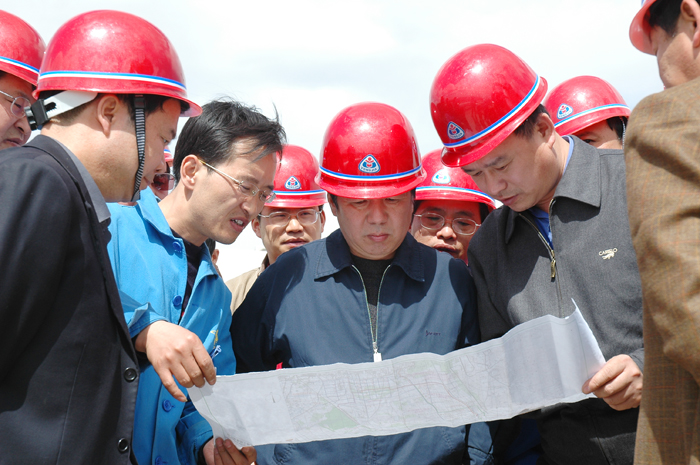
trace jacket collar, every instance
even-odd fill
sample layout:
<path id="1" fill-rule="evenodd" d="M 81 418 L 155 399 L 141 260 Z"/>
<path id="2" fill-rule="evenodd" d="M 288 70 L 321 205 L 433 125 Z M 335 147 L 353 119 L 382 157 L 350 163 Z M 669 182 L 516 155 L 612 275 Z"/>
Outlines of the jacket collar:
<path id="1" fill-rule="evenodd" d="M 314 279 L 318 279 L 334 275 L 345 268 L 353 266 L 352 258 L 349 247 L 341 231 L 338 229 L 328 236 L 325 240 L 325 246 L 320 247 L 320 252 L 315 274 Z M 391 264 L 402 269 L 407 276 L 415 281 L 424 282 L 425 280 L 424 274 L 423 257 L 420 251 L 420 244 L 408 233 L 397 250 L 393 260 Z"/>
<path id="2" fill-rule="evenodd" d="M 145 221 L 149 223 L 161 234 L 174 241 L 182 242 L 183 240 L 174 236 L 170 227 L 158 203 L 157 196 L 148 188 L 141 191 L 140 199 L 137 203 L 136 207 Z M 209 251 L 205 243 L 199 247 L 203 249 L 200 267 L 205 263 L 208 265 L 207 274 L 218 274 L 213 265 Z"/>
<path id="3" fill-rule="evenodd" d="M 598 149 L 582 141 L 574 136 L 569 136 L 574 146 L 568 165 L 555 191 L 554 198 L 565 197 L 599 208 L 601 204 L 601 178 L 600 155 Z M 507 244 L 515 230 L 515 221 L 520 214 L 507 207 L 503 207 L 508 215 L 505 239 Z M 528 217 L 532 215 L 528 212 L 521 212 Z"/>
<path id="4" fill-rule="evenodd" d="M 157 197 L 155 195 L 149 188 L 141 191 L 140 199 L 137 203 L 137 206 L 144 220 L 148 222 L 157 230 L 162 234 L 170 237 L 174 237 L 172 234 L 171 229 L 158 203 Z"/>

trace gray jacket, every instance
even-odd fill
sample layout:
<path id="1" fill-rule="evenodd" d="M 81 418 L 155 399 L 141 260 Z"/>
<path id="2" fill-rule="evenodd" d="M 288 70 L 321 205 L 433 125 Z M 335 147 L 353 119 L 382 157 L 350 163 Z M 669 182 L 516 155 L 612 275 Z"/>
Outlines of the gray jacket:
<path id="1" fill-rule="evenodd" d="M 624 156 L 621 150 L 599 150 L 574 137 L 574 148 L 567 168 L 557 187 L 549 210 L 553 249 L 542 237 L 530 212 L 516 212 L 505 206 L 497 210 L 488 217 L 470 244 L 468 252 L 470 265 L 477 288 L 478 310 L 482 340 L 497 338 L 520 323 L 548 314 L 563 317 L 573 313 L 572 297 L 592 330 L 607 360 L 618 354 L 628 354 L 643 370 L 642 307 L 641 287 L 635 252 L 631 242 L 627 213 Z M 562 405 L 544 410 L 537 417 L 547 463 L 582 464 L 632 463 L 638 408 L 617 413 L 600 399 L 590 399 L 576 404 Z"/>

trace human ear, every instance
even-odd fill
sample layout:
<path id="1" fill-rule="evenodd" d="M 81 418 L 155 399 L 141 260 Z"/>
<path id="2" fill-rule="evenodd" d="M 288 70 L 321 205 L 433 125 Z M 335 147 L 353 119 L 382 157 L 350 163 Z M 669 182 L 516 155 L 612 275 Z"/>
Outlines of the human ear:
<path id="1" fill-rule="evenodd" d="M 195 176 L 197 172 L 200 168 L 200 163 L 198 163 L 198 158 L 194 155 L 190 154 L 185 157 L 182 161 L 180 168 L 180 181 L 183 185 L 191 190 L 194 186 L 195 182 Z"/>
<path id="2" fill-rule="evenodd" d="M 256 216 L 251 222 L 251 226 L 253 230 L 257 237 L 262 238 L 261 236 L 260 221 L 258 216 Z"/>
<path id="3" fill-rule="evenodd" d="M 104 134 L 108 137 L 113 129 L 120 111 L 124 110 L 124 104 L 113 94 L 102 95 L 96 102 L 95 105 L 96 116 L 98 123 Z"/>
<path id="4" fill-rule="evenodd" d="M 683 0 L 681 4 L 679 21 L 682 19 L 691 24 L 693 29 L 692 34 L 692 44 L 694 48 L 700 48 L 700 29 L 698 26 L 698 21 L 700 18 L 700 5 L 694 0 Z"/>

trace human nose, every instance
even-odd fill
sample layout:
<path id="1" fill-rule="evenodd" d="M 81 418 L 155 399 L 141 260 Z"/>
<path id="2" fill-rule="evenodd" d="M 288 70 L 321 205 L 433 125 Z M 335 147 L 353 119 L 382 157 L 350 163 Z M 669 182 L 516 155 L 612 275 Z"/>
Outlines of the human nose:
<path id="1" fill-rule="evenodd" d="M 441 238 L 445 239 L 456 238 L 456 234 L 452 226 L 452 220 L 445 219 L 444 225 L 438 231 L 436 235 Z"/>
<path id="2" fill-rule="evenodd" d="M 493 197 L 497 197 L 499 193 L 504 191 L 506 189 L 507 185 L 506 181 L 500 175 L 496 174 L 485 173 L 483 185 L 478 185 L 479 188 L 489 195 Z"/>
<path id="3" fill-rule="evenodd" d="M 369 206 L 367 217 L 368 222 L 372 224 L 383 224 L 386 220 L 388 215 L 382 201 L 371 200 Z"/>
<path id="4" fill-rule="evenodd" d="M 31 133 L 31 129 L 26 116 L 18 117 L 15 123 L 15 127 L 20 131 L 22 139 L 23 139 L 23 144 L 27 142 Z"/>
<path id="5" fill-rule="evenodd" d="M 304 229 L 298 219 L 297 214 L 293 214 L 295 215 L 291 215 L 286 227 L 286 230 L 290 232 L 295 231 L 300 231 Z"/>

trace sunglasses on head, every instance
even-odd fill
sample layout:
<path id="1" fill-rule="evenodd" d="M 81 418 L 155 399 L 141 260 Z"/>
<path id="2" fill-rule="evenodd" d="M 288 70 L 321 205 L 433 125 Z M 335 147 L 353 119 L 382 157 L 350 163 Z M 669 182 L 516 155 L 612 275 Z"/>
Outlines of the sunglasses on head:
<path id="1" fill-rule="evenodd" d="M 169 173 L 157 173 L 153 179 L 152 186 L 157 190 L 166 192 L 172 190 L 174 186 L 174 182 L 175 180 L 173 175 Z"/>

